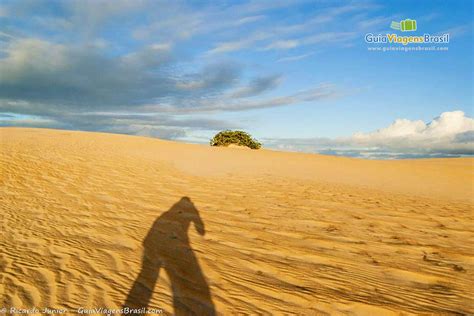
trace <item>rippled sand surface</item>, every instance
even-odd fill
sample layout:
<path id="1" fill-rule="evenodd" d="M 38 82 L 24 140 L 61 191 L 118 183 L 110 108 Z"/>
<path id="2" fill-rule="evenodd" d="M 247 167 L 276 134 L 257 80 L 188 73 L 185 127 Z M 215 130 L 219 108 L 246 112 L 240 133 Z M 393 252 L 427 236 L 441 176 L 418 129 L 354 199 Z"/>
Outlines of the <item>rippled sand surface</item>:
<path id="1" fill-rule="evenodd" d="M 1 210 L 0 263 L 0 307 L 36 308 L 66 308 L 72 313 L 79 308 L 160 308 L 167 314 L 188 315 L 275 314 L 328 315 L 474 314 L 472 295 L 474 274 L 473 182 L 474 160 L 470 158 L 390 161 L 372 161 L 306 154 L 191 145 L 132 136 L 40 129 L 0 128 L 0 206 Z"/>

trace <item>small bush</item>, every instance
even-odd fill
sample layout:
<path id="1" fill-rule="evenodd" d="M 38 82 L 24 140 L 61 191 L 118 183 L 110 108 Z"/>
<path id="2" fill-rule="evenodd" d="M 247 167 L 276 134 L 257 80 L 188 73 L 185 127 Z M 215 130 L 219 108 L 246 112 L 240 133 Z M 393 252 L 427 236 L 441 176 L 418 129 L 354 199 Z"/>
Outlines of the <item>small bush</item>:
<path id="1" fill-rule="evenodd" d="M 227 146 L 233 144 L 241 146 L 245 146 L 253 149 L 257 149 L 261 148 L 261 143 L 254 139 L 247 133 L 243 131 L 237 131 L 225 130 L 227 131 L 222 131 L 215 135 L 213 139 L 211 139 L 210 144 L 212 146 Z"/>

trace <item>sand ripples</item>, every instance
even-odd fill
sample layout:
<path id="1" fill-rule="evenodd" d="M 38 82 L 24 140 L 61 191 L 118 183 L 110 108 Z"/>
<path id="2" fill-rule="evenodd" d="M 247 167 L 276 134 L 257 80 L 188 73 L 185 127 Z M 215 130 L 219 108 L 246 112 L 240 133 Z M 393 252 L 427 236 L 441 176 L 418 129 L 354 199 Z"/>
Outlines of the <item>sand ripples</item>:
<path id="1" fill-rule="evenodd" d="M 289 177 L 284 174 L 266 174 L 255 171 L 254 175 L 218 173 L 207 176 L 181 169 L 170 156 L 186 154 L 191 160 L 195 146 L 181 145 L 177 151 L 168 143 L 131 137 L 85 134 L 70 132 L 2 129 L 0 151 L 1 185 L 0 189 L 1 227 L 0 282 L 1 306 L 66 308 L 93 307 L 117 308 L 124 304 L 142 264 L 143 242 L 154 221 L 184 196 L 190 196 L 205 226 L 206 233 L 201 237 L 192 223 L 187 233 L 189 245 L 174 236 L 169 237 L 174 249 L 192 252 L 197 259 L 218 314 L 282 314 L 289 313 L 309 315 L 340 314 L 474 314 L 471 297 L 474 263 L 472 202 L 465 199 L 440 199 L 435 196 L 409 194 L 375 185 L 371 187 L 314 177 Z M 173 314 L 172 282 L 180 282 L 181 295 L 200 303 L 205 299 L 199 292 L 183 285 L 193 277 L 170 258 L 166 273 L 160 274 L 148 306 Z M 253 155 L 253 152 L 239 151 L 238 155 Z"/>

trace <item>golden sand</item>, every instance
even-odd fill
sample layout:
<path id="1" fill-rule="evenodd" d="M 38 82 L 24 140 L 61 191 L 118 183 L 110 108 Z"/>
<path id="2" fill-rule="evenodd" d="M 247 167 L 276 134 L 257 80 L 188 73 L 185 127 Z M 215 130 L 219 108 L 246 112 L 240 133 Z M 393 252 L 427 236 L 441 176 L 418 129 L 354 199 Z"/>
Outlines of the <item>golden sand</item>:
<path id="1" fill-rule="evenodd" d="M 161 308 L 167 314 L 187 315 L 238 314 L 364 315 L 474 314 L 472 295 L 474 270 L 473 186 L 474 158 L 388 161 L 375 161 L 308 154 L 191 145 L 133 136 L 40 129 L 0 128 L 0 204 L 1 210 L 0 307 L 34 308 L 67 308 L 72 315 L 78 308 Z"/>

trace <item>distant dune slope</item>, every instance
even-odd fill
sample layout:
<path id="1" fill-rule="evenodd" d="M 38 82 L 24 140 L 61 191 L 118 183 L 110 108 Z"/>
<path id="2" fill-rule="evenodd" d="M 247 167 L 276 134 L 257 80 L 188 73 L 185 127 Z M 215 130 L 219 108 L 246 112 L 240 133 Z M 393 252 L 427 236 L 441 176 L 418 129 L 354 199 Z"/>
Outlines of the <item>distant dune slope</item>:
<path id="1" fill-rule="evenodd" d="M 171 314 L 285 314 L 319 315 L 348 314 L 354 315 L 473 314 L 472 287 L 474 263 L 473 193 L 474 163 L 473 158 L 388 161 L 375 161 L 307 154 L 192 145 L 134 136 L 42 129 L 0 128 L 0 206 L 1 210 L 0 263 L 0 306 L 69 308 L 71 313 L 78 308 L 154 307 Z"/>

